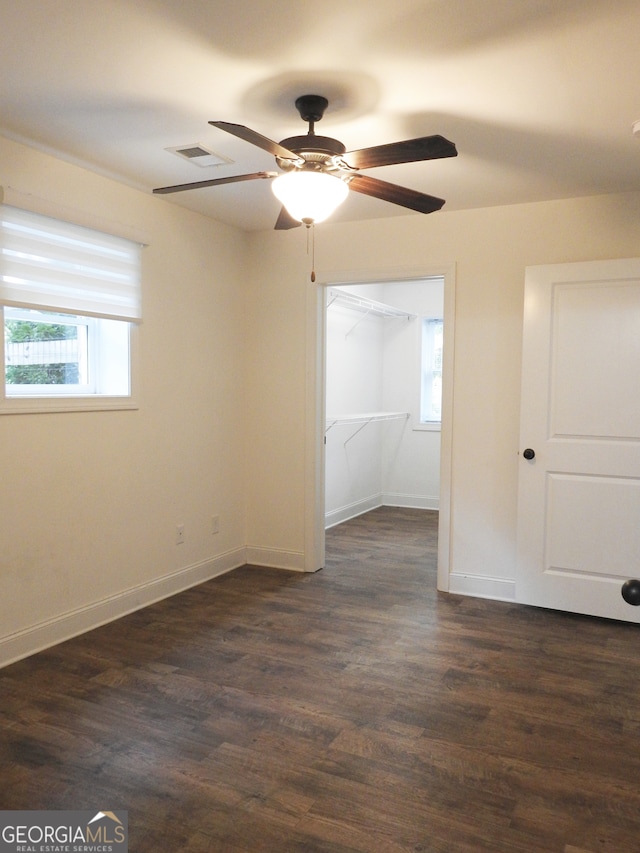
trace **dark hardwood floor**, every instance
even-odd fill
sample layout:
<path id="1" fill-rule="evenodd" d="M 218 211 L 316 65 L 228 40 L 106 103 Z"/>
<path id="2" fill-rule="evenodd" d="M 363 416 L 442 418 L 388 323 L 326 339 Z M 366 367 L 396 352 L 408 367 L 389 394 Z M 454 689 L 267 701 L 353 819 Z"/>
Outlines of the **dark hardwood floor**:
<path id="1" fill-rule="evenodd" d="M 435 590 L 436 513 L 383 508 L 327 532 L 327 568 L 313 576 L 246 567 L 0 671 L 0 809 L 128 809 L 131 853 L 220 851 L 224 853 L 573 853 L 638 853 L 640 849 L 640 635 L 638 627 L 502 603 L 437 594 Z"/>

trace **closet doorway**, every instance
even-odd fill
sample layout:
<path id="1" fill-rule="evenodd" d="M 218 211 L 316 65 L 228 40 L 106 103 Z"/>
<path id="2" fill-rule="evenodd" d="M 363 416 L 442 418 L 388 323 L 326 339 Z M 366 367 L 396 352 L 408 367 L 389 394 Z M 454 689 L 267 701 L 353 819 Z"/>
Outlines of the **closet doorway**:
<path id="1" fill-rule="evenodd" d="M 447 270 L 416 278 L 368 282 L 338 282 L 325 286 L 325 352 L 324 530 L 381 506 L 408 507 L 441 512 L 439 555 L 439 589 L 448 588 L 448 555 L 450 431 L 452 343 L 453 271 Z"/>

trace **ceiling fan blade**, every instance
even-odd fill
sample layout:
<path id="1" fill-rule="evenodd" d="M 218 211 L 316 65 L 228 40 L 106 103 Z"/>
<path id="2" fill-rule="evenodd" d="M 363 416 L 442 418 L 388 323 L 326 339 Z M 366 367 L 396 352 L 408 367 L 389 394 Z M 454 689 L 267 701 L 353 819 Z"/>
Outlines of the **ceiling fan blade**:
<path id="1" fill-rule="evenodd" d="M 387 165 L 391 165 L 457 156 L 456 145 L 440 135 L 434 135 L 348 152 L 343 155 L 343 159 L 352 167 L 358 169 L 364 169 Z"/>
<path id="2" fill-rule="evenodd" d="M 301 165 L 304 161 L 299 155 L 289 150 L 278 143 L 258 133 L 245 126 L 222 121 L 209 121 L 209 124 L 227 132 L 264 150 L 279 158 L 292 161 Z"/>
<path id="3" fill-rule="evenodd" d="M 298 220 L 294 219 L 289 213 L 283 205 L 275 225 L 275 230 L 286 230 L 300 226 L 303 224 Z"/>
<path id="4" fill-rule="evenodd" d="M 438 210 L 445 204 L 444 200 L 420 192 L 363 175 L 354 175 L 348 180 L 349 188 L 357 192 L 374 197 L 423 213 L 430 213 Z"/>
<path id="5" fill-rule="evenodd" d="M 257 179 L 268 179 L 276 177 L 279 173 L 277 172 L 259 172 L 255 173 L 213 179 L 191 183 L 176 185 L 153 189 L 153 194 L 167 194 L 187 190 L 214 186 Z"/>

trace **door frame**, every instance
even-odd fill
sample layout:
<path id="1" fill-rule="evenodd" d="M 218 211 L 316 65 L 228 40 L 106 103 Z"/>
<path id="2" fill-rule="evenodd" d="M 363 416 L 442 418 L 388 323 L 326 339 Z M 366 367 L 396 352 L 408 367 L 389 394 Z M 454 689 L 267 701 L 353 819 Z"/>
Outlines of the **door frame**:
<path id="1" fill-rule="evenodd" d="M 453 419 L 454 411 L 455 313 L 456 263 L 442 265 L 428 265 L 418 268 L 396 267 L 372 270 L 335 270 L 324 273 L 316 284 L 308 283 L 306 293 L 306 366 L 305 447 L 305 498 L 304 515 L 305 537 L 305 571 L 314 572 L 322 568 L 325 561 L 325 452 L 324 438 L 326 417 L 325 385 L 326 341 L 326 288 L 333 286 L 351 284 L 371 284 L 418 280 L 441 275 L 444 281 L 444 309 L 443 388 L 440 463 L 440 498 L 438 532 L 437 589 L 448 592 L 451 566 Z"/>

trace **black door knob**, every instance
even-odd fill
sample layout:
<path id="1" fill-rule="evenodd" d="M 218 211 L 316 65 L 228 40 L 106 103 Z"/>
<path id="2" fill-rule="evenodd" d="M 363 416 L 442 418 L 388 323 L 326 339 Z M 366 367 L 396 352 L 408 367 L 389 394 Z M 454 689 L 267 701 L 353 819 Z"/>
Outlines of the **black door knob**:
<path id="1" fill-rule="evenodd" d="M 532 448 L 528 448 L 523 451 L 523 455 L 525 459 L 530 460 L 534 459 L 535 457 L 535 452 Z"/>
<path id="2" fill-rule="evenodd" d="M 631 579 L 623 583 L 621 591 L 623 599 L 629 604 L 635 606 L 640 606 L 640 580 L 636 579 Z"/>

